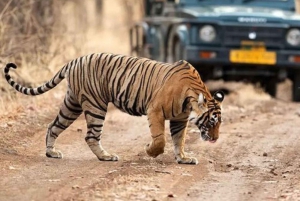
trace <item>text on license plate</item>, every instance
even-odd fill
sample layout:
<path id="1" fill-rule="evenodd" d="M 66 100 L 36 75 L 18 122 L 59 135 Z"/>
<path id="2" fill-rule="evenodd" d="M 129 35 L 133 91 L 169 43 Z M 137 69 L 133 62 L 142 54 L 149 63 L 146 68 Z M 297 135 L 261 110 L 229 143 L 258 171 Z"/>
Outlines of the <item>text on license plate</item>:
<path id="1" fill-rule="evenodd" d="M 234 63 L 240 63 L 259 64 L 267 64 L 269 65 L 276 64 L 276 52 L 261 51 L 249 50 L 231 50 L 230 53 L 230 61 Z"/>

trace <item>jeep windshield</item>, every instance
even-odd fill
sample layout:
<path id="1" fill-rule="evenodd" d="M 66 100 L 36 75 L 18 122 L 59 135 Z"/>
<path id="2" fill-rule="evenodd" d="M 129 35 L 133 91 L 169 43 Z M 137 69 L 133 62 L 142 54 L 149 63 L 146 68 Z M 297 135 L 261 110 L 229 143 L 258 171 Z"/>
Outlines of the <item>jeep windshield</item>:
<path id="1" fill-rule="evenodd" d="M 180 4 L 185 7 L 194 6 L 213 6 L 232 5 L 241 6 L 258 7 L 275 8 L 283 10 L 294 11 L 295 11 L 295 4 L 294 0 L 179 0 L 181 1 L 176 1 Z"/>

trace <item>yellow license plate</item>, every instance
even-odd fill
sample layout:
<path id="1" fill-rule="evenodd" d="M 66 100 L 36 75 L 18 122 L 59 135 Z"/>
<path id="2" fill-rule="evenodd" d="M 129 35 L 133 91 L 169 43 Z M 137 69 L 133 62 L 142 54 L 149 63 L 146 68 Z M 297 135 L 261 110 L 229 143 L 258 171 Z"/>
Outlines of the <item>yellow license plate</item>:
<path id="1" fill-rule="evenodd" d="M 234 63 L 239 63 L 258 64 L 267 64 L 269 65 L 276 64 L 276 52 L 272 52 L 257 50 L 231 50 L 230 53 L 230 61 Z"/>

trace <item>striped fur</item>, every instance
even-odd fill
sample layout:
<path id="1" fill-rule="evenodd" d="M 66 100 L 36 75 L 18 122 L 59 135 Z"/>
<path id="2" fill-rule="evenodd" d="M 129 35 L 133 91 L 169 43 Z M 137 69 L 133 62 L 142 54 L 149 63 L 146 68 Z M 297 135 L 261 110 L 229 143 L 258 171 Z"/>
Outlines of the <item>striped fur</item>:
<path id="1" fill-rule="evenodd" d="M 105 160 L 114 161 L 118 160 L 118 156 L 106 152 L 101 145 L 100 139 L 107 109 L 108 103 L 112 103 L 122 111 L 135 116 L 147 115 L 152 138 L 152 142 L 146 146 L 146 151 L 149 156 L 155 157 L 164 152 L 165 141 L 164 120 L 170 120 L 170 126 L 177 162 L 182 163 L 197 164 L 197 159 L 184 156 L 184 142 L 188 119 L 198 126 L 204 140 L 214 141 L 218 138 L 221 119 L 221 109 L 220 105 L 224 97 L 224 93 L 218 92 L 212 96 L 195 69 L 187 61 L 179 61 L 173 64 L 157 62 L 150 59 L 102 53 L 85 56 L 75 59 L 63 66 L 51 80 L 36 88 L 27 88 L 13 81 L 9 73 L 10 68 L 16 68 L 16 64 L 8 63 L 4 69 L 6 81 L 16 90 L 27 95 L 40 95 L 50 90 L 56 86 L 65 78 L 68 82 L 68 88 L 64 101 L 56 118 L 49 126 L 46 137 L 46 156 L 56 158 L 62 158 L 62 154 L 54 148 L 55 141 L 59 134 L 75 121 L 80 114 L 84 113 L 87 124 L 86 142 L 99 160 Z"/>

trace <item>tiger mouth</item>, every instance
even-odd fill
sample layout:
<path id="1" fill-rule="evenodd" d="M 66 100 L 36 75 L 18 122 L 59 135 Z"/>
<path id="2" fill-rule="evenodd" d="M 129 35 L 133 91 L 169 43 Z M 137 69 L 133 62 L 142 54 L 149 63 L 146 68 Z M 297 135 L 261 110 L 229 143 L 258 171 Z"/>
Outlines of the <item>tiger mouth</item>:
<path id="1" fill-rule="evenodd" d="M 206 132 L 201 132 L 201 136 L 204 141 L 209 141 L 213 139 L 207 134 L 209 133 Z"/>
<path id="2" fill-rule="evenodd" d="M 201 132 L 201 136 L 204 141 L 209 141 L 210 143 L 214 143 L 218 140 L 212 138 L 212 137 L 209 136 L 207 132 Z"/>

